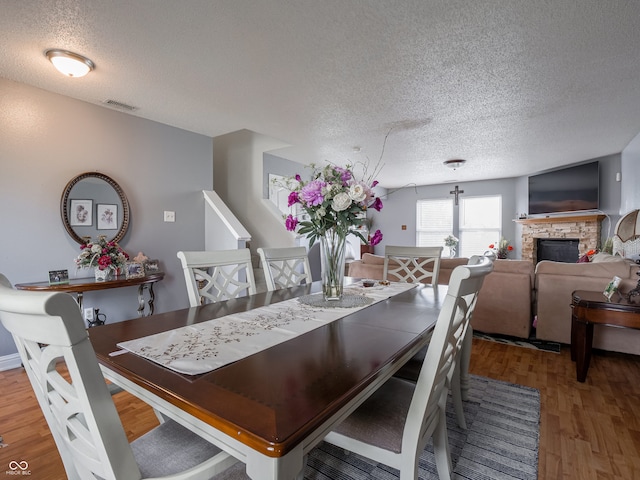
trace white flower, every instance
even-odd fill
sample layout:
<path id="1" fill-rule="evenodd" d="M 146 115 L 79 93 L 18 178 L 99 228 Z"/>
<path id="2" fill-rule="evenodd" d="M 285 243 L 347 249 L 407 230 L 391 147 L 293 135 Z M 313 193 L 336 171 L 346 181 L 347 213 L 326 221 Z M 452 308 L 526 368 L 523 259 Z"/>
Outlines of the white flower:
<path id="1" fill-rule="evenodd" d="M 326 214 L 326 212 L 325 208 L 321 207 L 316 211 L 316 216 L 318 219 L 322 219 Z"/>
<path id="2" fill-rule="evenodd" d="M 364 186 L 358 183 L 359 184 L 354 184 L 349 187 L 349 191 L 348 196 L 355 202 L 360 202 L 364 201 L 367 196 L 367 192 Z"/>
<path id="3" fill-rule="evenodd" d="M 102 247 L 98 244 L 94 244 L 91 248 L 91 252 L 95 254 L 103 252 L 102 251 Z"/>
<path id="4" fill-rule="evenodd" d="M 351 204 L 352 200 L 348 194 L 344 192 L 339 193 L 333 198 L 332 205 L 333 210 L 337 212 L 346 210 Z"/>

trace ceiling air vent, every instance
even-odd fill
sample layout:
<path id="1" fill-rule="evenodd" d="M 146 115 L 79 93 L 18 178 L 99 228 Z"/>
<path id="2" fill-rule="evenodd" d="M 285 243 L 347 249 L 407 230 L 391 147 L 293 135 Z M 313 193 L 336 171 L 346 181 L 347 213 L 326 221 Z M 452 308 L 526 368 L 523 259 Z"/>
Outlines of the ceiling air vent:
<path id="1" fill-rule="evenodd" d="M 138 110 L 138 107 L 135 107 L 115 100 L 109 99 L 106 100 L 102 102 L 102 103 L 107 106 L 121 110 L 128 111 L 133 111 Z"/>

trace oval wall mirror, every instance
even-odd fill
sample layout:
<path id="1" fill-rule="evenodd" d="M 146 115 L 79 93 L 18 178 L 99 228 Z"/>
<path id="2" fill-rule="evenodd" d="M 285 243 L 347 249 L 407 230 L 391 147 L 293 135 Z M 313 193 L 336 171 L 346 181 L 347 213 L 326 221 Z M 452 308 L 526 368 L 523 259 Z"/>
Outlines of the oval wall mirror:
<path id="1" fill-rule="evenodd" d="M 126 233 L 129 223 L 129 206 L 127 198 L 120 186 L 111 178 L 104 174 L 96 172 L 88 172 L 79 175 L 69 181 L 64 190 L 61 200 L 61 214 L 64 226 L 69 235 L 80 244 L 84 244 L 91 239 L 96 239 L 100 235 L 105 235 L 108 241 L 120 241 Z"/>

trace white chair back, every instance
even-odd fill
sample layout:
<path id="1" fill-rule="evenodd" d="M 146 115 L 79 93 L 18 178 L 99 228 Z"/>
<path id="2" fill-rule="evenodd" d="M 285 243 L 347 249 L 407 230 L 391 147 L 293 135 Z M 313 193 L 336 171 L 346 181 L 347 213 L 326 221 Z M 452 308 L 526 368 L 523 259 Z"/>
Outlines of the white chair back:
<path id="1" fill-rule="evenodd" d="M 256 287 L 249 248 L 237 250 L 199 251 L 188 252 L 182 250 L 176 254 L 181 261 L 184 272 L 190 307 L 198 306 L 210 302 L 217 302 L 235 298 L 239 296 L 256 294 Z"/>
<path id="2" fill-rule="evenodd" d="M 486 275 L 493 271 L 493 263 L 485 257 L 474 257 L 473 264 L 457 266 L 452 272 L 447 293 L 432 336 L 415 389 L 404 430 L 402 449 L 414 450 L 418 456 L 425 446 L 429 437 L 424 435 L 433 430 L 437 411 L 444 418 L 444 412 L 448 390 L 448 382 L 456 365 L 456 360 L 469 323 L 470 317 L 475 307 L 478 294 Z"/>
<path id="3" fill-rule="evenodd" d="M 139 480 L 146 471 L 147 478 L 165 475 L 174 480 L 193 480 L 212 479 L 238 461 L 189 430 L 168 419 L 130 444 L 124 430 L 107 385 L 101 372 L 76 302 L 69 294 L 57 292 L 39 292 L 14 290 L 6 278 L 0 273 L 0 323 L 12 334 L 26 372 L 60 454 L 69 480 L 103 479 L 108 480 Z M 244 471 L 234 467 L 235 476 L 226 478 L 246 478 Z"/>
<path id="4" fill-rule="evenodd" d="M 25 369 L 60 453 L 69 478 L 81 480 L 92 478 L 118 479 L 122 478 L 139 479 L 141 475 L 106 384 L 99 368 L 76 302 L 69 294 L 60 293 L 14 291 L 6 278 L 0 274 L 0 321 L 13 336 Z M 70 380 L 61 375 L 57 369 L 59 359 L 63 359 L 69 372 Z"/>
<path id="5" fill-rule="evenodd" d="M 456 364 L 456 357 L 466 330 L 469 318 L 476 304 L 476 299 L 484 278 L 493 268 L 493 263 L 485 257 L 477 257 L 469 264 L 456 267 L 452 273 L 447 293 L 439 314 L 416 384 L 394 377 L 388 381 L 332 432 L 325 437 L 326 441 L 400 470 L 400 479 L 417 479 L 419 457 L 431 437 L 433 439 L 435 457 L 439 478 L 451 478 L 451 463 L 448 444 L 445 409 L 450 375 Z"/>
<path id="6" fill-rule="evenodd" d="M 312 279 L 310 265 L 305 247 L 291 247 L 289 248 L 258 248 L 257 250 L 260 256 L 268 291 L 296 286 L 305 283 L 311 283 Z"/>
<path id="7" fill-rule="evenodd" d="M 418 283 L 419 282 L 437 285 L 439 273 L 441 256 L 443 247 L 425 247 L 393 246 L 387 245 L 385 248 L 385 254 L 383 274 L 383 280 Z"/>

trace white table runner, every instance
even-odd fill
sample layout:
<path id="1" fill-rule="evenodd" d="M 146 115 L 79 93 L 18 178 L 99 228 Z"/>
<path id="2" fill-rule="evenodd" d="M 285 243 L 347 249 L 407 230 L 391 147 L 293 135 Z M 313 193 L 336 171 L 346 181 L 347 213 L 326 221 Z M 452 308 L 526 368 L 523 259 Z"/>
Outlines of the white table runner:
<path id="1" fill-rule="evenodd" d="M 303 304 L 295 298 L 249 311 L 227 315 L 227 316 L 117 344 L 124 350 L 141 356 L 180 373 L 195 375 L 211 371 L 288 340 L 364 308 L 368 305 L 352 308 L 322 308 Z M 345 288 L 345 294 L 363 295 L 372 299 L 373 304 L 413 288 L 417 284 L 403 283 L 392 283 L 386 286 L 362 287 L 361 282 Z"/>

